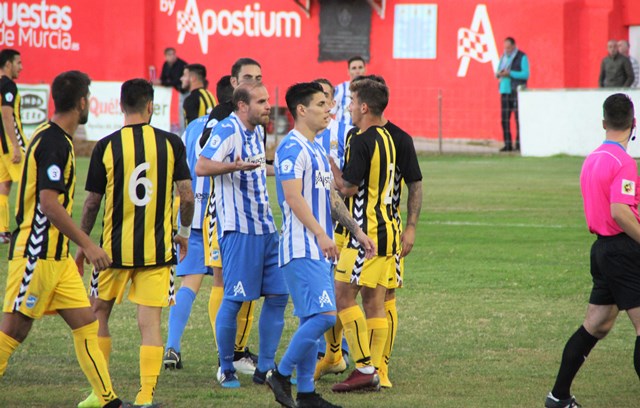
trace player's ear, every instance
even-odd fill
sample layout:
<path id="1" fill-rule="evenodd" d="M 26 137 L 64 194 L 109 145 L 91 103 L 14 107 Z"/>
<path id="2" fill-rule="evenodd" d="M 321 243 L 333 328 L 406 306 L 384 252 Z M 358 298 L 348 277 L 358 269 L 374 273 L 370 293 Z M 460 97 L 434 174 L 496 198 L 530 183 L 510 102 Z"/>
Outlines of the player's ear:
<path id="1" fill-rule="evenodd" d="M 304 117 L 305 107 L 303 104 L 299 104 L 296 106 L 297 116 L 300 117 Z"/>
<path id="2" fill-rule="evenodd" d="M 606 122 L 603 118 L 602 122 L 602 126 L 604 130 L 607 130 Z"/>
<path id="3" fill-rule="evenodd" d="M 151 115 L 153 112 L 153 100 L 150 100 L 147 104 L 147 114 Z"/>

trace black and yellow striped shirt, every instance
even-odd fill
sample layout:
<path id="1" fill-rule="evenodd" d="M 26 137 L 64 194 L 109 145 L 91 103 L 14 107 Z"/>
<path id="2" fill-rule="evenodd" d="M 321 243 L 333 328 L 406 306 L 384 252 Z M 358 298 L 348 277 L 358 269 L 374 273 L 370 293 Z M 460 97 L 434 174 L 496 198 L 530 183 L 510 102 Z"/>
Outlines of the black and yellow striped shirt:
<path id="1" fill-rule="evenodd" d="M 377 256 L 390 256 L 396 254 L 399 249 L 399 229 L 396 220 L 393 215 L 393 194 L 396 152 L 393 140 L 385 128 L 374 126 L 351 137 L 345 152 L 345 164 L 342 178 L 351 184 L 359 186 L 355 195 L 347 199 L 347 207 L 364 232 L 376 243 L 378 250 Z M 351 236 L 347 247 L 353 248 L 359 245 Z"/>
<path id="2" fill-rule="evenodd" d="M 26 139 L 23 131 L 20 110 L 21 99 L 15 82 L 5 75 L 0 78 L 0 93 L 1 105 L 11 107 L 13 110 L 13 122 L 17 139 L 20 146 L 23 150 L 26 148 Z M 11 140 L 6 132 L 2 116 L 0 114 L 0 154 L 4 154 L 9 153 L 9 145 L 11 144 Z"/>
<path id="3" fill-rule="evenodd" d="M 175 263 L 176 259 L 173 243 L 172 214 L 174 195 L 173 182 L 191 178 L 186 159 L 185 148 L 180 138 L 174 134 L 163 131 L 146 124 L 139 124 L 125 127 L 101 140 L 96 144 L 92 154 L 86 186 L 87 191 L 105 195 L 105 203 L 101 244 L 103 248 L 112 259 L 114 268 L 127 268 L 157 266 Z"/>
<path id="4" fill-rule="evenodd" d="M 183 102 L 183 113 L 185 120 L 185 127 L 192 121 L 202 116 L 210 114 L 214 107 L 218 104 L 216 99 L 211 92 L 204 88 L 199 88 L 192 91 Z"/>
<path id="5" fill-rule="evenodd" d="M 53 260 L 60 260 L 69 256 L 69 239 L 65 236 L 53 225 L 41 211 L 39 194 L 41 190 L 54 190 L 59 192 L 59 201 L 71 217 L 76 176 L 75 171 L 75 156 L 71 137 L 55 123 L 49 122 L 40 126 L 35 132 L 27 149 L 22 174 L 16 199 L 16 220 L 18 227 L 14 232 L 8 259 L 21 258 L 35 258 Z"/>

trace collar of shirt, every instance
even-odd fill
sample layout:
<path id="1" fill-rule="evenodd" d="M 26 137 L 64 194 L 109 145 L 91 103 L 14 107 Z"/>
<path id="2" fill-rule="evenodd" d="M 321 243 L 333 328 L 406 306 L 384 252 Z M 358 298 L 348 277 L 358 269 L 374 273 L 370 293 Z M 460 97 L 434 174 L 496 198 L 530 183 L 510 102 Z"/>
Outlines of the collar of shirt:
<path id="1" fill-rule="evenodd" d="M 626 151 L 626 150 L 622 144 L 618 142 L 607 140 L 606 139 L 603 143 L 603 144 L 616 145 L 620 147 L 621 148 Z"/>
<path id="2" fill-rule="evenodd" d="M 236 115 L 234 111 L 230 116 L 237 122 L 244 137 L 250 137 L 254 135 L 257 135 L 257 130 L 258 126 L 255 127 L 253 131 L 248 130 L 244 124 L 237 115 Z"/>

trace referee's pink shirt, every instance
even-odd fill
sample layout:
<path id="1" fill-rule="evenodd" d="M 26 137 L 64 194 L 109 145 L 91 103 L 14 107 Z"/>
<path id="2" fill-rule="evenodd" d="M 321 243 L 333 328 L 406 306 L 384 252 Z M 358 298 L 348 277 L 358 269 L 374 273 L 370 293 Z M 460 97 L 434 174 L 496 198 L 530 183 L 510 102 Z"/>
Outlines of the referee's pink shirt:
<path id="1" fill-rule="evenodd" d="M 635 160 L 629 155 L 621 144 L 606 140 L 602 145 L 588 155 L 584 162 L 581 173 L 580 181 L 586 220 L 590 232 L 603 236 L 612 236 L 624 232 L 611 216 L 610 204 L 615 203 L 628 204 L 636 218 L 640 221 L 638 214 L 638 208 L 639 194 L 637 186 L 638 180 L 637 166 Z"/>

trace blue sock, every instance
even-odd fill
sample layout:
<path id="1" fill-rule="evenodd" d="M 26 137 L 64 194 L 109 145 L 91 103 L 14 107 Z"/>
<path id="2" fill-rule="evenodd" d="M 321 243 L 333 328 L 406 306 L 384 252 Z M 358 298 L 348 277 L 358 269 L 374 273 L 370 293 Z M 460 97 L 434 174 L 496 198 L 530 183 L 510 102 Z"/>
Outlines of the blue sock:
<path id="1" fill-rule="evenodd" d="M 301 320 L 301 324 L 294 334 L 278 368 L 279 372 L 284 375 L 290 375 L 294 366 L 298 366 L 298 391 L 307 392 L 300 389 L 300 379 L 310 376 L 313 383 L 313 373 L 317 356 L 317 342 L 324 332 L 335 324 L 336 316 L 332 315 L 317 314 Z M 313 368 L 310 373 L 304 371 L 305 361 L 313 352 L 316 353 L 312 360 L 313 364 Z"/>
<path id="2" fill-rule="evenodd" d="M 297 391 L 304 393 L 312 393 L 315 389 L 315 385 L 313 376 L 315 371 L 317 359 L 317 355 L 313 347 L 312 347 L 307 354 L 308 355 L 303 356 L 303 360 L 297 366 Z"/>
<path id="3" fill-rule="evenodd" d="M 218 349 L 221 368 L 223 372 L 234 370 L 233 365 L 235 339 L 237 327 L 237 315 L 243 303 L 223 298 L 216 320 L 216 335 L 218 342 Z"/>
<path id="4" fill-rule="evenodd" d="M 265 297 L 259 321 L 259 349 L 258 370 L 265 372 L 275 368 L 275 354 L 280 341 L 284 325 L 284 314 L 288 299 L 288 295 L 276 295 L 278 296 Z"/>
<path id="5" fill-rule="evenodd" d="M 320 354 L 325 355 L 326 351 L 326 341 L 323 334 L 318 341 L 318 347 L 317 354 Z"/>
<path id="6" fill-rule="evenodd" d="M 349 350 L 348 343 L 345 336 L 343 334 L 342 345 L 342 350 L 343 354 L 349 354 Z"/>
<path id="7" fill-rule="evenodd" d="M 166 348 L 173 348 L 176 352 L 180 352 L 181 339 L 190 315 L 193 303 L 196 297 L 196 293 L 189 288 L 183 286 L 178 291 L 176 295 L 176 303 L 170 309 L 168 327 L 168 335 Z"/>

